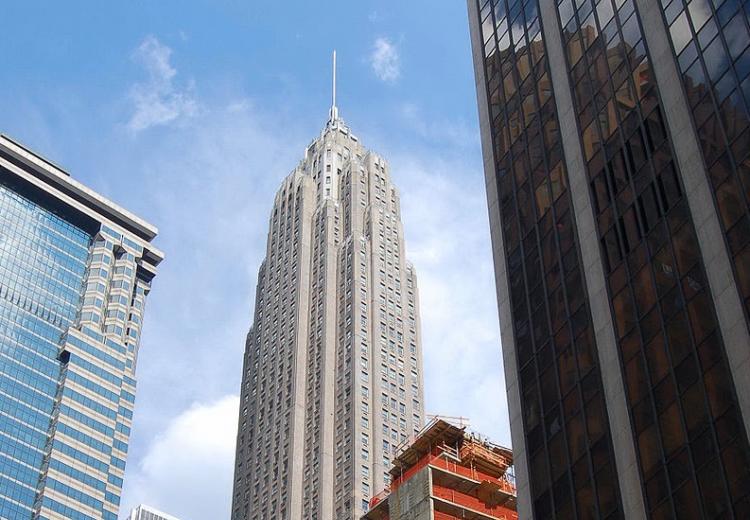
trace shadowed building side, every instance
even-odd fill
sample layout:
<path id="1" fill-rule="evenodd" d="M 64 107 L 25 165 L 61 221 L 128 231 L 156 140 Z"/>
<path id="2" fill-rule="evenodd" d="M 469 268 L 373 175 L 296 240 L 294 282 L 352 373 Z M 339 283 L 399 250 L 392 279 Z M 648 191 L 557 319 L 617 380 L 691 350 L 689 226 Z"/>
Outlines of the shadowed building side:
<path id="1" fill-rule="evenodd" d="M 747 10 L 735 2 L 621 0 L 528 2 L 522 10 L 517 2 L 468 0 L 505 357 L 521 517 L 744 518 L 750 514 L 750 323 L 748 319 L 750 264 L 748 137 L 750 42 Z M 548 288 L 557 286 L 560 276 L 545 263 L 559 246 L 575 243 L 583 275 L 578 289 L 566 296 L 568 309 L 578 293 L 590 307 L 608 426 L 592 423 L 588 398 L 597 391 L 593 383 L 583 383 L 583 400 L 555 384 L 568 378 L 560 352 L 570 341 L 555 334 L 553 353 L 548 355 L 543 334 L 526 341 L 523 295 L 535 293 L 537 257 L 543 257 Z M 550 203 L 545 185 L 561 178 L 533 168 L 527 176 L 523 151 L 539 142 L 542 164 L 559 160 L 567 173 L 563 183 L 571 198 Z M 549 227 L 541 229 L 542 255 L 530 249 L 539 234 L 522 223 L 528 212 L 547 220 L 547 213 L 569 215 L 572 226 L 564 241 L 550 239 Z M 583 422 L 594 431 L 610 428 L 614 455 L 601 452 L 585 463 L 574 443 Z M 550 299 L 553 334 L 559 326 L 556 297 Z M 550 397 L 562 396 L 562 408 L 552 399 L 537 399 L 536 384 Z M 555 447 L 557 430 L 567 435 L 567 442 Z M 562 413 L 562 429 L 549 419 Z M 615 475 L 598 475 L 604 468 L 616 469 Z M 513 224 L 516 213 L 521 212 L 521 228 Z M 611 507 L 619 493 L 622 510 Z M 549 126 L 550 114 L 559 122 Z"/>

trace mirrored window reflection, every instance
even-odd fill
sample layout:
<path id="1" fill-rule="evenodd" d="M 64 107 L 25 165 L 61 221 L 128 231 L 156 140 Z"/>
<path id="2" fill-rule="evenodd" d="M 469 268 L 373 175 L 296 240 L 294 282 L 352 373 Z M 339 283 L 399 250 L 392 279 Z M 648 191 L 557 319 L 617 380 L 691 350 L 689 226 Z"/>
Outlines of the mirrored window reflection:
<path id="1" fill-rule="evenodd" d="M 484 41 L 484 60 L 504 246 L 511 305 L 534 514 L 535 518 L 560 518 L 583 517 L 618 518 L 622 517 L 613 453 L 589 306 L 586 296 L 557 119 L 536 1 L 492 0 L 478 3 L 482 27 L 495 27 L 495 43 Z"/>
<path id="2" fill-rule="evenodd" d="M 15 176 L 0 168 L 0 306 L 0 383 L 3 414 L 0 418 L 0 435 L 3 457 L 0 466 L 0 518 L 31 518 L 44 463 L 47 459 L 50 423 L 56 402 L 61 366 L 58 358 L 62 335 L 77 321 L 81 303 L 92 236 L 24 196 L 17 185 L 5 185 Z"/>
<path id="3" fill-rule="evenodd" d="M 714 309 L 705 281 L 705 271 L 680 179 L 636 9 L 633 0 L 561 1 L 558 10 L 588 175 L 622 365 L 646 503 L 650 516 L 661 518 L 682 517 L 684 496 L 693 492 L 700 506 L 690 514 L 699 518 L 722 514 L 736 517 L 746 494 L 732 495 L 729 483 L 739 479 L 747 483 L 748 470 L 725 464 L 719 454 L 719 447 L 747 452 L 747 441 L 740 429 L 720 446 L 717 423 L 727 417 L 734 423 L 740 419 L 732 386 L 717 389 L 707 374 L 716 369 L 726 381 L 731 381 Z M 728 47 L 714 43 L 723 41 L 703 8 L 695 7 L 704 41 L 696 45 L 690 32 L 692 20 L 681 8 L 672 13 L 671 38 L 689 59 L 683 60 L 691 78 L 717 78 L 720 91 L 733 91 L 721 82 L 729 69 Z M 743 218 L 744 208 L 738 202 L 744 191 L 724 175 L 717 186 L 726 224 L 733 226 Z M 697 459 L 693 449 L 694 437 L 703 435 L 717 449 L 703 460 Z M 697 48 L 711 50 L 711 66 L 695 68 L 693 62 L 699 60 Z M 710 463 L 711 488 L 697 476 L 686 483 L 686 475 L 698 475 Z M 707 113 L 697 125 L 721 125 L 720 115 Z M 716 85 L 700 87 L 700 98 L 716 93 Z M 718 156 L 727 150 L 712 150 Z"/>
<path id="4" fill-rule="evenodd" d="M 669 25 L 672 44 L 677 55 L 685 89 L 697 130 L 709 179 L 715 194 L 715 200 L 729 253 L 735 268 L 735 275 L 744 306 L 746 317 L 750 321 L 750 198 L 750 46 L 749 10 L 736 1 L 714 2 L 695 0 L 687 4 L 681 0 L 663 1 L 665 22 Z"/>

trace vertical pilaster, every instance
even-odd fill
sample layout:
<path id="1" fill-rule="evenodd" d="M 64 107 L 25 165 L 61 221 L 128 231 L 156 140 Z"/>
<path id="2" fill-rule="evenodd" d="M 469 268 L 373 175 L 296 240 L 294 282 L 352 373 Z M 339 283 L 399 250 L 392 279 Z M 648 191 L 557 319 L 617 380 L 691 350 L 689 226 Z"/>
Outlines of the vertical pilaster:
<path id="1" fill-rule="evenodd" d="M 323 240 L 319 245 L 324 251 L 324 286 L 321 293 L 324 306 L 323 331 L 319 385 L 320 403 L 320 441 L 318 498 L 320 515 L 318 519 L 334 518 L 334 438 L 336 358 L 338 307 L 338 295 L 337 285 L 339 279 L 337 275 L 339 252 L 335 237 L 338 224 L 336 223 L 338 211 L 336 205 L 330 201 L 325 201 L 322 210 L 325 221 L 325 229 L 321 236 Z M 356 426 L 351 424 L 352 432 Z"/>
<path id="2" fill-rule="evenodd" d="M 593 320 L 598 356 L 608 413 L 625 518 L 641 518 L 645 516 L 645 509 L 637 462 L 634 438 L 630 424 L 624 385 L 603 269 L 603 265 L 595 225 L 595 219 L 588 188 L 588 182 L 576 120 L 576 116 L 566 66 L 565 56 L 555 1 L 540 1 L 540 14 L 559 121 L 564 154 L 569 178 L 571 194 L 586 283 L 586 288 Z"/>
<path id="3" fill-rule="evenodd" d="M 750 339 L 741 301 L 734 280 L 731 263 L 723 238 L 723 234 L 705 169 L 698 140 L 691 118 L 674 55 L 661 11 L 661 4 L 650 0 L 635 0 L 643 26 L 645 39 L 648 45 L 652 61 L 652 65 L 666 117 L 666 123 L 673 138 L 676 159 L 680 169 L 686 198 L 691 212 L 720 328 L 746 431 L 750 432 Z"/>
<path id="4" fill-rule="evenodd" d="M 298 252 L 298 265 L 297 298 L 298 306 L 295 318 L 295 335 L 293 379 L 294 378 L 292 415 L 290 428 L 289 451 L 288 493 L 287 497 L 289 518 L 302 518 L 302 501 L 303 491 L 305 419 L 306 415 L 305 376 L 307 364 L 307 344 L 309 333 L 310 308 L 309 302 L 311 254 L 312 216 L 316 205 L 314 184 L 308 176 L 300 176 L 298 187 L 302 190 L 301 202 L 295 210 L 300 216 L 300 228 Z"/>
<path id="5" fill-rule="evenodd" d="M 508 405 L 517 489 L 518 513 L 521 520 L 529 519 L 533 517 L 528 465 L 518 378 L 518 370 L 511 312 L 510 292 L 508 282 L 496 174 L 486 90 L 486 82 L 483 58 L 483 46 L 479 22 L 480 18 L 475 0 L 467 0 L 478 104 L 481 141 L 484 161 L 484 168 L 494 265 L 504 370 Z"/>

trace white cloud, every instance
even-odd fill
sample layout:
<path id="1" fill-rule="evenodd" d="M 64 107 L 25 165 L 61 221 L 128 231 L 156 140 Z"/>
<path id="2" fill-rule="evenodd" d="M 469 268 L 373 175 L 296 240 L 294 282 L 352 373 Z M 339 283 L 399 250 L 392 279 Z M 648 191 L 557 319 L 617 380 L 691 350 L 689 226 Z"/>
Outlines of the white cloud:
<path id="1" fill-rule="evenodd" d="M 435 118 L 436 117 L 427 118 L 423 117 L 422 109 L 418 104 L 411 102 L 406 102 L 401 105 L 400 112 L 401 117 L 406 125 L 422 138 L 443 145 L 447 145 L 454 149 L 470 149 L 474 152 L 479 142 L 479 135 L 476 127 L 468 125 L 467 123 Z"/>
<path id="2" fill-rule="evenodd" d="M 229 514 L 181 514 L 174 506 L 177 491 L 163 483 L 173 476 L 174 470 L 165 470 L 163 476 L 149 460 L 155 459 L 152 437 L 166 431 L 192 402 L 204 403 L 239 390 L 245 337 L 250 326 L 258 266 L 265 251 L 268 215 L 281 179 L 291 171 L 310 136 L 298 136 L 284 117 L 262 114 L 245 98 L 226 99 L 223 95 L 221 105 L 203 101 L 209 108 L 172 132 L 154 132 L 149 140 L 133 140 L 131 149 L 116 149 L 106 156 L 101 169 L 110 185 L 104 193 L 132 192 L 130 208 L 159 226 L 158 246 L 166 252 L 148 302 L 144 332 L 138 362 L 138 390 L 133 432 L 125 479 L 128 490 L 122 502 L 123 513 L 150 496 L 154 505 L 184 520 L 228 518 Z M 194 493 L 204 507 L 227 508 L 232 486 L 231 464 L 222 466 L 227 478 L 215 478 L 187 486 L 190 471 L 201 476 L 200 458 L 192 466 L 179 469 L 186 484 L 180 495 L 192 505 Z M 233 459 L 234 439 L 228 436 L 229 459 Z M 193 442 L 212 442 L 208 436 L 197 436 Z M 227 411 L 235 422 L 239 410 Z"/>
<path id="3" fill-rule="evenodd" d="M 170 61 L 172 50 L 153 36 L 147 36 L 133 54 L 133 59 L 142 65 L 146 70 L 148 78 L 145 82 L 134 84 L 130 91 L 129 97 L 134 106 L 134 111 L 126 126 L 133 134 L 151 127 L 170 123 L 184 117 L 189 117 L 196 114 L 198 110 L 198 105 L 192 93 L 193 88 L 192 84 L 188 84 L 184 89 L 180 89 L 174 82 L 177 72 L 172 66 Z"/>
<path id="4" fill-rule="evenodd" d="M 123 504 L 130 504 L 120 512 L 126 517 L 131 507 L 141 503 L 146 503 L 184 520 L 197 520 L 226 518 L 230 516 L 234 458 L 239 402 L 237 395 L 229 395 L 208 404 L 195 404 L 173 419 L 164 430 L 153 438 L 146 453 L 125 481 Z"/>
<path id="5" fill-rule="evenodd" d="M 168 131 L 155 127 L 147 139 L 113 140 L 108 149 L 100 150 L 99 178 L 90 184 L 127 202 L 128 208 L 158 225 L 160 233 L 156 243 L 166 254 L 149 299 L 138 365 L 138 394 L 121 510 L 123 514 L 143 500 L 184 520 L 228 518 L 234 451 L 234 434 L 223 436 L 227 462 L 210 468 L 212 478 L 203 479 L 201 455 L 167 469 L 153 461 L 168 460 L 165 444 L 175 439 L 177 424 L 189 424 L 183 416 L 193 402 L 205 403 L 239 391 L 245 337 L 252 322 L 252 306 L 259 264 L 265 251 L 268 215 L 282 178 L 292 170 L 309 139 L 309 132 L 302 133 L 282 113 L 266 113 L 252 99 L 230 86 L 230 92 L 218 91 L 215 96 L 195 99 L 202 109 Z M 195 453 L 205 453 L 199 444 L 208 443 L 210 453 L 218 449 L 209 434 L 190 437 Z M 163 56 L 151 64 L 169 76 L 169 60 Z M 233 433 L 239 410 L 231 406 L 225 409 Z M 208 412 L 187 417 L 209 416 Z M 168 479 L 178 480 L 173 487 Z"/>
<path id="6" fill-rule="evenodd" d="M 155 127 L 148 140 L 131 140 L 126 148 L 116 139 L 96 166 L 102 177 L 91 184 L 104 193 L 118 194 L 130 209 L 160 226 L 158 246 L 167 253 L 151 292 L 138 368 L 139 389 L 121 513 L 143 501 L 186 520 L 228 518 L 238 407 L 218 399 L 239 390 L 244 339 L 251 322 L 258 265 L 265 252 L 269 210 L 281 180 L 295 165 L 311 136 L 291 115 L 264 112 L 264 105 L 238 91 L 211 96 L 189 97 L 193 108 L 165 120 L 147 116 L 145 97 L 141 125 L 131 131 L 177 121 L 182 123 L 164 132 Z M 422 141 L 405 143 L 364 139 L 364 145 L 385 151 L 401 193 L 409 259 L 416 264 L 421 301 L 427 411 L 471 417 L 474 428 L 499 442 L 509 444 L 493 275 L 481 164 L 476 136 L 459 124 L 428 122 L 416 105 L 402 114 Z M 169 48 L 147 38 L 136 53 L 148 72 L 148 84 L 160 93 L 153 104 L 169 106 L 174 95 L 180 96 Z M 354 125 L 366 132 L 367 121 Z M 428 148 L 438 143 L 440 154 Z M 212 430 L 212 423 L 227 425 Z"/>
<path id="7" fill-rule="evenodd" d="M 489 228 L 481 167 L 470 160 L 446 158 L 421 152 L 409 152 L 392 154 L 389 160 L 400 192 L 408 258 L 414 263 L 417 271 L 421 318 L 427 413 L 468 417 L 472 428 L 498 442 L 510 446 L 510 439 L 494 285 L 494 274 L 489 235 Z"/>
<path id="8" fill-rule="evenodd" d="M 115 143 L 98 169 L 106 176 L 93 184 L 106 193 L 130 193 L 128 207 L 160 226 L 159 247 L 168 253 L 151 292 L 138 368 L 139 390 L 122 506 L 123 514 L 139 502 L 148 502 L 184 520 L 228 518 L 234 450 L 237 406 L 223 408 L 232 434 L 223 436 L 225 462 L 203 471 L 204 454 L 220 450 L 206 429 L 187 437 L 178 437 L 178 430 L 212 415 L 213 399 L 238 391 L 245 335 L 251 323 L 258 265 L 265 252 L 269 210 L 281 180 L 295 165 L 311 136 L 283 114 L 263 112 L 263 104 L 234 91 L 231 96 L 219 95 L 216 103 L 205 97 L 195 100 L 206 108 L 168 132 L 154 131 L 148 140 L 133 140 L 128 150 Z M 421 302 L 427 411 L 469 417 L 474 428 L 501 443 L 509 444 L 509 439 L 484 188 L 477 142 L 469 153 L 466 143 L 475 138 L 469 133 L 441 130 L 433 123 L 425 124 L 419 110 L 405 113 L 423 141 L 406 143 L 363 139 L 364 145 L 385 151 L 401 194 L 409 260 L 416 264 Z M 167 52 L 151 63 L 162 77 L 174 77 Z M 168 451 L 168 444 L 188 445 L 189 461 L 178 460 L 178 451 Z M 192 402 L 210 403 L 190 410 Z M 438 142 L 440 154 L 428 149 Z M 363 121 L 354 126 L 366 130 L 368 125 Z"/>
<path id="9" fill-rule="evenodd" d="M 375 75 L 382 81 L 389 83 L 394 83 L 400 76 L 400 57 L 396 45 L 387 38 L 380 37 L 375 40 L 370 57 L 370 64 Z"/>

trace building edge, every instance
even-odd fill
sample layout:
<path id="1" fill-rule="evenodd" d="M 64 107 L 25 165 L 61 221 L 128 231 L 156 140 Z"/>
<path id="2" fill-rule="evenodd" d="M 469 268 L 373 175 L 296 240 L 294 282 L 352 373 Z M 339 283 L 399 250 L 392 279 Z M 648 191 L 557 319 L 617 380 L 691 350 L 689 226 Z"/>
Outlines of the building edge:
<path id="1" fill-rule="evenodd" d="M 559 123 L 564 158 L 569 177 L 575 224 L 584 269 L 585 287 L 590 304 L 604 391 L 624 514 L 626 518 L 645 518 L 645 507 L 636 454 L 635 438 L 632 434 L 626 397 L 613 320 L 607 293 L 600 248 L 596 237 L 594 212 L 588 190 L 588 184 L 568 76 L 556 6 L 550 2 L 540 2 L 540 17 L 548 59 L 551 80 Z"/>
<path id="2" fill-rule="evenodd" d="M 664 109 L 666 125 L 670 134 L 674 136 L 675 157 L 681 171 L 689 208 L 694 220 L 698 244 L 704 263 L 710 291 L 715 307 L 726 354 L 746 432 L 750 433 L 750 347 L 750 337 L 727 249 L 723 240 L 723 235 L 711 188 L 708 181 L 700 148 L 675 60 L 659 4 L 648 0 L 635 0 L 644 28 L 644 36 L 656 66 L 652 67 Z"/>
<path id="3" fill-rule="evenodd" d="M 0 134 L 0 156 L 17 167 L 25 170 L 48 186 L 67 196 L 82 206 L 98 214 L 137 237 L 141 241 L 148 243 L 158 235 L 158 228 L 97 193 L 74 179 L 63 169 L 6 134 Z M 163 258 L 159 251 L 155 250 L 156 256 Z"/>
<path id="4" fill-rule="evenodd" d="M 502 346 L 504 342 L 514 344 L 514 335 L 511 314 L 510 292 L 508 284 L 502 227 L 500 223 L 500 210 L 497 184 L 495 178 L 496 167 L 494 158 L 486 89 L 486 81 L 482 56 L 483 49 L 479 24 L 480 18 L 476 0 L 467 0 L 467 6 L 474 68 L 481 142 L 494 266 L 502 352 L 514 459 L 519 520 L 533 519 L 533 514 L 528 466 L 527 449 L 525 439 L 518 376 L 518 368 L 515 350 Z"/>

